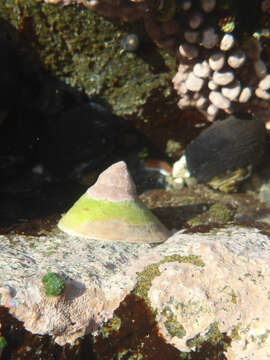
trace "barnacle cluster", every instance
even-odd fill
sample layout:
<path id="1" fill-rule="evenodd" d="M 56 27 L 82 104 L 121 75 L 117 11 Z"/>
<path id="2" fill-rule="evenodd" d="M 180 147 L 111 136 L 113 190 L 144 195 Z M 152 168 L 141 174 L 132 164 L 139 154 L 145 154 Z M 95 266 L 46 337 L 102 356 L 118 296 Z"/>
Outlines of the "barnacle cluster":
<path id="1" fill-rule="evenodd" d="M 262 55 L 260 31 L 248 32 L 241 27 L 238 14 L 243 11 L 236 8 L 242 5 L 229 1 L 201 0 L 49 0 L 43 0 L 46 2 L 65 6 L 74 3 L 83 5 L 105 17 L 118 18 L 125 21 L 131 22 L 143 20 L 146 31 L 152 40 L 160 47 L 175 53 L 179 62 L 178 71 L 173 79 L 173 85 L 180 97 L 178 104 L 179 108 L 195 107 L 211 121 L 222 113 L 231 114 L 239 111 L 250 112 L 261 117 L 267 123 L 269 115 L 270 85 L 270 75 Z M 269 1 L 263 1 L 260 10 L 262 14 L 267 13 L 269 8 Z M 255 10 L 256 5 L 252 5 Z"/>
<path id="2" fill-rule="evenodd" d="M 174 88 L 180 96 L 178 104 L 181 109 L 188 107 L 195 107 L 206 115 L 207 119 L 211 121 L 222 112 L 230 114 L 240 111 L 246 111 L 253 112 L 270 99 L 270 77 L 266 64 L 261 57 L 262 47 L 258 38 L 248 36 L 240 41 L 234 33 L 235 27 L 235 21 L 233 16 L 219 19 L 218 26 L 210 25 L 208 19 L 217 6 L 216 1 L 201 1 L 201 10 L 197 12 L 192 11 L 192 6 L 187 12 L 188 23 L 184 33 L 184 39 L 178 46 L 179 64 L 178 71 L 173 79 Z"/>

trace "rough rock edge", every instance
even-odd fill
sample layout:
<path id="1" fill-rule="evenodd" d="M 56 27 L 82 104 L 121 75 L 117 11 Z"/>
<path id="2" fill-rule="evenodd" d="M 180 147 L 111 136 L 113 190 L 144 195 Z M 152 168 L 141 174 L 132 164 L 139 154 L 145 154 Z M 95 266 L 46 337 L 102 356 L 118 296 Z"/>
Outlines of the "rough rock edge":
<path id="1" fill-rule="evenodd" d="M 30 239 L 20 235 L 11 239 L 1 235 L 0 250 L 3 256 L 0 264 L 1 302 L 19 319 L 24 321 L 25 327 L 33 333 L 48 334 L 52 335 L 58 344 L 73 343 L 79 337 L 90 332 L 94 334 L 103 323 L 112 317 L 114 311 L 127 294 L 133 289 L 140 288 L 151 308 L 155 310 L 161 333 L 167 341 L 181 351 L 191 351 L 194 347 L 186 345 L 196 337 L 201 338 L 216 324 L 219 330 L 232 338 L 232 343 L 226 354 L 228 360 L 253 359 L 266 359 L 270 354 L 270 301 L 269 296 L 270 274 L 270 242 L 268 237 L 253 229 L 229 228 L 214 234 L 185 234 L 178 232 L 164 243 L 157 246 L 107 243 L 87 241 L 60 235 L 49 238 Z M 64 293 L 58 297 L 46 297 L 42 289 L 41 276 L 48 270 L 57 272 L 67 279 Z M 184 329 L 183 333 L 176 335 L 170 331 L 170 320 Z M 159 272 L 144 284 L 150 266 L 158 266 Z M 50 249 L 51 255 L 44 256 Z"/>

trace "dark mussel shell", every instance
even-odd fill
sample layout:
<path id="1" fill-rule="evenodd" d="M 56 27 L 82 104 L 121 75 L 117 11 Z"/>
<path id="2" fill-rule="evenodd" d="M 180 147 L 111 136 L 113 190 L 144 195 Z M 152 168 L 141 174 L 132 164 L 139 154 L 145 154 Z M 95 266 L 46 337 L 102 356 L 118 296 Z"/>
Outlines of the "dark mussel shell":
<path id="1" fill-rule="evenodd" d="M 234 115 L 230 116 L 224 120 L 219 120 L 215 122 L 209 127 L 201 132 L 199 136 L 188 145 L 185 152 L 188 169 L 192 177 L 196 178 L 199 183 L 206 183 L 215 177 L 228 171 L 233 171 L 237 169 L 241 169 L 251 165 L 253 167 L 261 162 L 265 148 L 266 132 L 264 123 L 248 114 L 238 116 Z"/>

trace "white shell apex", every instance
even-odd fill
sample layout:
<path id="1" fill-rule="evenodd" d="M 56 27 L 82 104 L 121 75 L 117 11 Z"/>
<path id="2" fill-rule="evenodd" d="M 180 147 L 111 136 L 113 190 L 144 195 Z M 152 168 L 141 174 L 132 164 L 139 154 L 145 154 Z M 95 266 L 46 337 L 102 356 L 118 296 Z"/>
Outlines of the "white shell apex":
<path id="1" fill-rule="evenodd" d="M 92 198 L 98 200 L 120 201 L 129 200 L 134 200 L 137 196 L 136 187 L 131 177 L 126 164 L 123 160 L 112 165 L 100 174 L 95 184 L 87 190 L 87 195 Z"/>

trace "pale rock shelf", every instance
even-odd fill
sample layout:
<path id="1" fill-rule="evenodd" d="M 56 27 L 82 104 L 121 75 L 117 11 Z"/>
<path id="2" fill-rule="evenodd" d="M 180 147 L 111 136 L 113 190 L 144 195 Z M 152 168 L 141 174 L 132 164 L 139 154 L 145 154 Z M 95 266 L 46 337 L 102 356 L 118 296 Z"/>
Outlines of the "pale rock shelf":
<path id="1" fill-rule="evenodd" d="M 179 231 L 161 244 L 132 244 L 98 241 L 77 238 L 56 231 L 53 236 L 34 237 L 18 236 L 0 236 L 0 264 L 1 304 L 7 307 L 16 318 L 23 321 L 26 329 L 34 333 L 50 334 L 58 344 L 74 343 L 77 338 L 87 333 L 96 334 L 98 329 L 111 318 L 122 300 L 134 289 L 137 295 L 143 294 L 147 303 L 155 312 L 161 335 L 181 352 L 189 352 L 194 350 L 194 338 L 209 340 L 209 334 L 214 327 L 221 333 L 231 337 L 232 341 L 226 352 L 226 359 L 231 360 L 264 360 L 270 358 L 270 242 L 268 237 L 257 230 L 235 227 L 204 234 L 186 234 Z M 56 297 L 47 297 L 44 293 L 41 278 L 47 271 L 54 271 L 66 279 L 66 285 L 62 294 Z M 171 321 L 183 331 L 176 334 L 169 331 L 174 326 L 168 326 Z M 150 271 L 154 267 L 160 271 Z"/>

